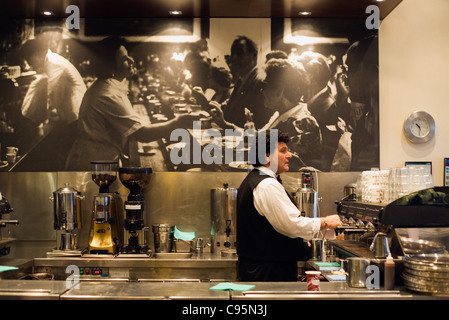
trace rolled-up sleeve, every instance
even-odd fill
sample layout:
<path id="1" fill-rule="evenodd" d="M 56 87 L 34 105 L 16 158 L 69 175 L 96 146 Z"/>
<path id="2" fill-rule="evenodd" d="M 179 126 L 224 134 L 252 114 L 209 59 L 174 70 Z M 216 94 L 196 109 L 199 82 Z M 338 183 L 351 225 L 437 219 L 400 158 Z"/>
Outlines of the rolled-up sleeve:
<path id="1" fill-rule="evenodd" d="M 254 202 L 255 207 L 258 212 L 267 219 L 276 231 L 291 238 L 301 238 L 305 240 L 311 240 L 320 230 L 321 222 L 319 218 L 315 218 L 301 217 L 298 209 L 291 201 L 282 185 L 275 178 L 266 178 L 258 184 L 256 188 L 253 190 Z"/>

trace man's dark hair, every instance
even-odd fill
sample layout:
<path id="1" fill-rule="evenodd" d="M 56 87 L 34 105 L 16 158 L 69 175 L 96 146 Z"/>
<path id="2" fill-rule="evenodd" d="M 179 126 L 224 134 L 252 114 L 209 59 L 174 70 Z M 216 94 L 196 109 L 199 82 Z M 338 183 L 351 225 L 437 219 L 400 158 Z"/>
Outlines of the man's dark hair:
<path id="1" fill-rule="evenodd" d="M 272 59 L 288 59 L 288 57 L 287 53 L 281 50 L 272 50 L 265 56 L 266 58 L 266 62 L 267 62 Z"/>
<path id="2" fill-rule="evenodd" d="M 249 52 L 252 56 L 257 57 L 258 52 L 258 48 L 256 43 L 248 37 L 239 35 L 235 38 L 231 46 L 231 51 L 232 53 L 232 48 L 238 45 L 242 44 L 246 47 L 248 54 Z"/>
<path id="3" fill-rule="evenodd" d="M 280 131 L 276 130 L 263 130 L 258 132 L 256 136 L 255 142 L 253 146 L 251 146 L 251 150 L 255 150 L 255 162 L 250 164 L 252 164 L 255 166 L 261 166 L 266 164 L 267 162 L 265 158 L 265 155 L 273 153 L 277 147 L 277 144 L 280 142 L 289 143 L 289 136 L 285 133 Z M 276 143 L 272 143 L 272 138 L 277 138 Z M 265 148 L 261 151 L 260 148 Z"/>
<path id="4" fill-rule="evenodd" d="M 116 65 L 115 56 L 120 47 L 125 44 L 125 40 L 118 36 L 110 36 L 96 43 L 95 50 L 95 57 L 93 60 L 93 66 L 95 74 L 99 78 L 108 78 L 111 74 L 114 69 L 115 71 Z"/>

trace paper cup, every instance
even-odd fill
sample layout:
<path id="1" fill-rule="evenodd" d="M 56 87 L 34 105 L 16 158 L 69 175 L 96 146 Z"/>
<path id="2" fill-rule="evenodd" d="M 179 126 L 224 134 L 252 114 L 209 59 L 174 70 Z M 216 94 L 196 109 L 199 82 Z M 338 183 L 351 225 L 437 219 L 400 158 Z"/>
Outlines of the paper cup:
<path id="1" fill-rule="evenodd" d="M 310 291 L 319 291 L 320 279 L 321 272 L 319 271 L 306 271 L 305 274 L 306 274 L 307 284 L 307 290 Z"/>

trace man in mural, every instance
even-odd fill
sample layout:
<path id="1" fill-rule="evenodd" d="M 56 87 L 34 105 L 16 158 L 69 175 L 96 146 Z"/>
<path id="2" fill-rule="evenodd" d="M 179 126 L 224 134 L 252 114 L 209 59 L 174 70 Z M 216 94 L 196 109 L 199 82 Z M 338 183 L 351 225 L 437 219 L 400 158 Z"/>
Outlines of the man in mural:
<path id="1" fill-rule="evenodd" d="M 22 114 L 36 123 L 41 126 L 44 133 L 50 132 L 53 127 L 58 124 L 67 125 L 78 119 L 79 110 L 86 88 L 81 75 L 74 65 L 68 60 L 56 52 L 55 43 L 59 43 L 62 39 L 62 31 L 55 30 L 41 32 L 33 39 L 28 41 L 23 47 L 21 51 L 35 72 L 39 73 L 31 84 L 25 96 L 22 106 Z"/>
<path id="2" fill-rule="evenodd" d="M 251 119 L 254 123 L 256 128 L 261 128 L 269 119 L 272 114 L 268 109 L 264 107 L 263 96 L 260 91 L 263 79 L 263 74 L 257 65 L 257 61 L 258 49 L 256 44 L 252 40 L 245 36 L 238 36 L 233 42 L 231 48 L 231 54 L 227 61 L 235 84 L 232 94 L 226 104 L 222 105 L 225 120 L 240 127 L 244 127 L 246 121 L 250 120 L 245 113 L 245 107 L 252 113 L 253 119 Z"/>
<path id="3" fill-rule="evenodd" d="M 357 171 L 366 170 L 374 166 L 379 165 L 379 77 L 378 64 L 378 40 L 377 36 L 370 36 L 352 44 L 348 50 L 345 63 L 347 66 L 347 84 L 349 88 L 349 95 L 353 119 L 353 124 L 354 130 L 352 134 L 352 154 L 351 171 Z"/>
<path id="4" fill-rule="evenodd" d="M 130 140 L 146 142 L 154 141 L 163 137 L 168 137 L 174 128 L 192 127 L 192 122 L 199 119 L 198 115 L 185 114 L 176 116 L 172 119 L 162 123 L 153 124 L 135 111 L 128 97 L 128 88 L 123 81 L 135 73 L 134 60 L 130 57 L 122 39 L 118 37 L 110 37 L 101 41 L 96 49 L 97 58 L 94 63 L 98 79 L 87 90 L 80 107 L 78 131 L 77 137 L 67 159 L 66 170 L 90 170 L 90 161 L 99 160 L 119 160 L 126 161 L 128 157 L 128 146 Z"/>
<path id="5" fill-rule="evenodd" d="M 24 117 L 30 120 L 36 127 L 37 133 L 33 138 L 41 139 L 32 150 L 22 150 L 27 156 L 21 159 L 20 166 L 23 170 L 62 170 L 73 139 L 73 129 L 76 125 L 82 99 L 86 90 L 86 86 L 80 73 L 77 69 L 68 59 L 57 53 L 62 42 L 62 29 L 44 29 L 33 39 L 27 41 L 21 49 L 21 53 L 36 73 L 34 82 L 31 82 L 22 103 L 21 112 Z"/>
<path id="6" fill-rule="evenodd" d="M 298 209 L 291 199 L 281 183 L 279 175 L 288 171 L 292 156 L 287 145 L 289 141 L 289 136 L 281 132 L 275 134 L 268 130 L 259 132 L 255 142 L 252 147 L 256 148 L 256 154 L 265 153 L 265 159 L 256 158 L 255 169 L 251 171 L 240 185 L 237 195 L 237 227 L 238 277 L 240 281 L 297 281 L 298 272 L 297 261 L 305 261 L 309 259 L 309 252 L 303 239 L 308 240 L 317 235 L 321 229 L 334 228 L 342 224 L 338 215 L 332 215 L 320 218 L 314 218 L 302 217 Z M 265 144 L 259 142 L 261 138 L 265 138 Z M 273 137 L 277 140 L 272 143 Z M 262 152 L 259 148 L 265 148 Z M 265 132 L 266 136 L 262 136 Z"/>
<path id="7" fill-rule="evenodd" d="M 340 105 L 338 105 L 329 85 L 331 78 L 331 71 L 326 57 L 320 53 L 309 51 L 305 51 L 295 60 L 301 64 L 305 70 L 305 79 L 307 83 L 304 98 L 307 105 L 308 109 L 318 122 L 322 135 L 322 171 L 340 171 L 343 167 L 343 162 L 345 162 L 347 171 L 350 165 L 350 158 L 345 161 L 343 157 L 338 157 L 337 161 L 339 166 L 332 167 L 339 144 L 343 143 L 342 139 L 343 134 L 346 130 L 345 114 Z M 344 137 L 348 140 L 350 146 L 350 136 L 345 135 Z"/>
<path id="8" fill-rule="evenodd" d="M 320 128 L 316 120 L 308 109 L 306 104 L 301 102 L 304 92 L 304 70 L 301 70 L 301 66 L 289 61 L 285 59 L 270 59 L 265 66 L 266 77 L 262 91 L 265 99 L 265 106 L 276 113 L 262 129 L 278 129 L 288 134 L 291 141 L 291 148 L 292 152 L 295 156 L 291 164 L 292 171 L 297 171 L 302 167 L 311 167 L 321 170 L 321 154 L 322 140 Z"/>

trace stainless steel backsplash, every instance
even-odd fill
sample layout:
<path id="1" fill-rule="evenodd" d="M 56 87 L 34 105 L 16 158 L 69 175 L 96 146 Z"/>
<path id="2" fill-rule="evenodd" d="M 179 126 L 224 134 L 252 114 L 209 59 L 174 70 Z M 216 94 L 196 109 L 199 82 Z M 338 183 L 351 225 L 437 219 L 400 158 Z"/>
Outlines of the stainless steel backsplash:
<path id="1" fill-rule="evenodd" d="M 53 228 L 53 204 L 51 199 L 53 192 L 67 184 L 79 191 L 85 198 L 82 202 L 82 218 L 83 228 L 78 231 L 78 242 L 81 249 L 87 247 L 90 227 L 90 214 L 92 207 L 92 198 L 98 191 L 98 186 L 92 181 L 90 172 L 0 172 L 0 191 L 9 201 L 14 210 L 11 214 L 5 214 L 3 218 L 18 219 L 20 225 L 4 227 L 0 231 L 3 238 L 15 238 L 17 243 L 11 251 L 11 255 L 21 255 L 37 257 L 56 244 L 56 232 Z M 222 187 L 226 182 L 230 187 L 238 188 L 247 173 L 203 172 L 155 172 L 149 185 L 145 191 L 146 208 L 144 217 L 146 226 L 150 227 L 149 235 L 150 247 L 153 248 L 153 237 L 150 225 L 164 223 L 175 225 L 182 231 L 194 231 L 198 237 L 209 238 L 211 225 L 210 212 L 210 195 L 211 189 Z M 359 172 L 328 172 L 314 174 L 315 181 L 314 185 L 318 192 L 320 217 L 336 213 L 335 201 L 343 198 L 343 189 L 346 184 L 355 182 Z M 285 173 L 283 177 L 284 187 L 290 192 L 295 191 L 300 187 L 301 173 Z M 118 179 L 110 187 L 111 192 L 118 192 L 122 201 L 126 200 L 129 192 Z M 123 207 L 118 210 L 123 214 Z"/>

